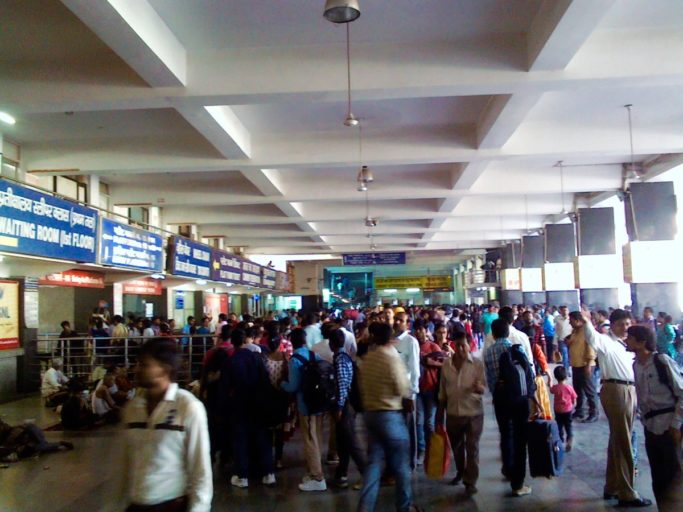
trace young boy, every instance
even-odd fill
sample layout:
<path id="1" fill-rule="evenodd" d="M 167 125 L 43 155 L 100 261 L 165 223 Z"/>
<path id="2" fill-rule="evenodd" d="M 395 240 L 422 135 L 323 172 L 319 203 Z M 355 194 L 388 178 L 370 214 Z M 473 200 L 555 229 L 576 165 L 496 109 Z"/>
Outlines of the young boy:
<path id="1" fill-rule="evenodd" d="M 554 369 L 554 376 L 558 383 L 552 386 L 550 391 L 554 396 L 554 407 L 556 418 L 562 441 L 566 441 L 565 448 L 565 452 L 570 452 L 572 447 L 573 438 L 572 425 L 572 414 L 577 401 L 577 395 L 572 386 L 566 383 L 567 377 L 565 367 L 559 366 Z"/>

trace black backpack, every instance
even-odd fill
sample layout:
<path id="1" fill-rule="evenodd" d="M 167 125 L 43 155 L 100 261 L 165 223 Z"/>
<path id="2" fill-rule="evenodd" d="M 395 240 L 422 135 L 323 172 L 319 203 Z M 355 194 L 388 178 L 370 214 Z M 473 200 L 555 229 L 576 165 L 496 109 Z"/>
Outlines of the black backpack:
<path id="1" fill-rule="evenodd" d="M 295 354 L 292 356 L 302 363 L 302 385 L 303 399 L 310 415 L 323 413 L 332 410 L 336 403 L 336 386 L 334 376 L 334 369 L 333 365 L 325 361 L 317 359 L 314 352 L 309 351 L 310 355 L 308 360 L 299 354 Z"/>
<path id="2" fill-rule="evenodd" d="M 528 399 L 535 394 L 536 388 L 533 374 L 530 367 L 527 357 L 520 345 L 513 345 L 510 349 L 502 353 L 499 359 L 499 376 L 498 385 L 503 391 L 506 397 L 508 405 L 514 405 Z"/>

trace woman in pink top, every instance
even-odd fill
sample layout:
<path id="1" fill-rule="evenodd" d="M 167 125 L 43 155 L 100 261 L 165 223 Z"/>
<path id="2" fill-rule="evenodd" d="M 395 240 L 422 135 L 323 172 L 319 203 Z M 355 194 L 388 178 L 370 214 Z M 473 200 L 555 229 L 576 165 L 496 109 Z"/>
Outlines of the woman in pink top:
<path id="1" fill-rule="evenodd" d="M 566 383 L 566 369 L 562 366 L 557 366 L 554 371 L 554 376 L 559 383 L 551 387 L 550 391 L 554 397 L 554 407 L 556 419 L 562 441 L 566 440 L 565 451 L 567 452 L 571 451 L 573 438 L 572 425 L 572 415 L 577 399 L 577 395 L 572 386 Z"/>

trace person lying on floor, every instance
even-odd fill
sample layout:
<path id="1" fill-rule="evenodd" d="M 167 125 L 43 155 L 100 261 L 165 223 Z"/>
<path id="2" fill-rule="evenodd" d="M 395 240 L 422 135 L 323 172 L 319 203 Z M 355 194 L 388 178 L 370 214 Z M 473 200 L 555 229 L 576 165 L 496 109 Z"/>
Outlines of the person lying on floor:
<path id="1" fill-rule="evenodd" d="M 54 443 L 48 443 L 42 430 L 34 424 L 28 423 L 18 426 L 11 426 L 0 419 L 0 461 L 5 462 L 15 462 L 32 456 L 50 452 L 72 450 L 74 447 L 72 443 L 65 441 L 61 441 Z"/>

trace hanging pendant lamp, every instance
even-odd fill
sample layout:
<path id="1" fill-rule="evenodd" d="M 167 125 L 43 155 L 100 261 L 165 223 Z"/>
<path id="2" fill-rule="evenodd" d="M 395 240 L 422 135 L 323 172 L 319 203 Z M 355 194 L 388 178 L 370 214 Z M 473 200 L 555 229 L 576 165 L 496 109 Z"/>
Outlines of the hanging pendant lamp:
<path id="1" fill-rule="evenodd" d="M 358 0 L 327 0 L 325 5 L 324 16 L 328 21 L 339 24 L 352 22 L 358 18 L 361 14 Z"/>

